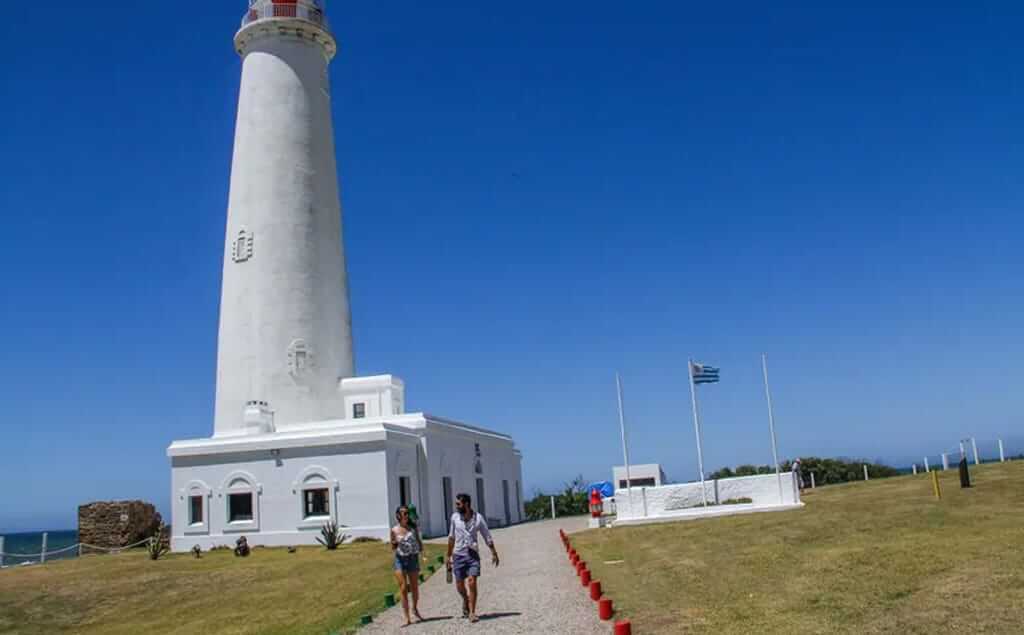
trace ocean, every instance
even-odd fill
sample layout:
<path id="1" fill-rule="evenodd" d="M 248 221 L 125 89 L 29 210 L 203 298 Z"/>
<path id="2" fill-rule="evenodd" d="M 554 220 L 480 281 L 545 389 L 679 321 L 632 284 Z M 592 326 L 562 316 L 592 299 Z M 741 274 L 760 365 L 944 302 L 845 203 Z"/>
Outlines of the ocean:
<path id="1" fill-rule="evenodd" d="M 39 555 L 42 545 L 42 532 L 33 532 L 29 533 L 21 533 L 3 534 L 4 539 L 3 558 L 2 562 L 3 566 L 12 566 L 21 564 L 25 562 L 39 562 Z M 78 543 L 78 536 L 77 531 L 50 531 L 48 532 L 47 560 L 70 558 L 77 557 L 77 550 L 73 549 L 59 554 L 49 555 L 53 552 Z M 9 554 L 32 554 L 28 556 L 18 556 Z"/>

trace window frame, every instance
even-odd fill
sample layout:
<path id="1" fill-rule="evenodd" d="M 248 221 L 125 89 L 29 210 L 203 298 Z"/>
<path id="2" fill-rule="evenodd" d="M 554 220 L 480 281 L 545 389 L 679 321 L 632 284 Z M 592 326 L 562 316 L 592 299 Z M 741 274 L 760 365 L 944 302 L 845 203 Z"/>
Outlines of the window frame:
<path id="1" fill-rule="evenodd" d="M 318 520 L 326 521 L 331 519 L 331 513 L 333 506 L 331 503 L 331 489 L 325 484 L 316 484 L 302 488 L 303 521 Z M 308 496 L 317 492 L 323 492 L 323 501 L 325 509 L 323 513 L 309 512 L 312 502 Z"/>
<path id="2" fill-rule="evenodd" d="M 260 522 L 262 487 L 251 474 L 244 472 L 234 472 L 225 478 L 220 489 L 220 495 L 223 499 L 222 510 L 224 522 L 223 533 L 259 532 Z M 252 520 L 231 520 L 231 496 L 246 494 L 251 495 L 252 513 Z"/>
<path id="3" fill-rule="evenodd" d="M 340 494 L 339 481 L 332 476 L 331 472 L 321 465 L 307 466 L 292 482 L 292 492 L 295 497 L 295 525 L 297 529 L 305 531 L 319 531 L 326 522 L 339 522 Z M 306 516 L 306 492 L 314 490 L 327 490 L 328 514 L 323 516 Z"/>
<path id="4" fill-rule="evenodd" d="M 211 503 L 213 491 L 206 483 L 200 480 L 192 480 L 185 487 L 179 490 L 180 507 L 182 516 L 186 521 L 181 533 L 186 536 L 193 535 L 209 535 L 213 511 Z M 197 523 L 193 522 L 191 505 L 194 498 L 201 498 L 203 517 L 201 522 Z"/>
<path id="5" fill-rule="evenodd" d="M 355 402 L 352 404 L 353 408 L 353 419 L 363 419 L 367 418 L 367 406 L 366 402 Z"/>

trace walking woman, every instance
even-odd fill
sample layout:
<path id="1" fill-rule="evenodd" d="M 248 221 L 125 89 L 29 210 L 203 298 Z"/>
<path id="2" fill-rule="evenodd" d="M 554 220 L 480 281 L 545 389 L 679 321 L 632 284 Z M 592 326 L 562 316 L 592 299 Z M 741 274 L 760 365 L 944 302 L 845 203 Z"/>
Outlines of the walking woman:
<path id="1" fill-rule="evenodd" d="M 399 585 L 406 622 L 406 626 L 411 625 L 409 598 L 410 591 L 412 596 L 412 613 L 418 621 L 424 620 L 418 611 L 420 558 L 423 550 L 422 541 L 417 526 L 410 518 L 409 508 L 402 506 L 396 510 L 396 517 L 398 524 L 391 529 L 390 543 L 395 554 L 394 567 L 395 575 Z"/>

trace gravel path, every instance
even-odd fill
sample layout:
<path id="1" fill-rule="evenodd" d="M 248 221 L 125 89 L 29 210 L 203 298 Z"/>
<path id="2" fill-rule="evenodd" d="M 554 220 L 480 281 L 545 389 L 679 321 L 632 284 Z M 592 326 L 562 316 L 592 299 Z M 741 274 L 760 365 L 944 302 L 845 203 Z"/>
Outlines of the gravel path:
<path id="1" fill-rule="evenodd" d="M 490 564 L 489 551 L 481 544 L 484 563 L 480 584 L 481 596 L 478 605 L 479 623 L 473 625 L 461 618 L 461 599 L 454 587 L 447 584 L 443 572 L 430 578 L 421 588 L 420 613 L 428 620 L 401 630 L 405 633 L 550 633 L 581 635 L 612 632 L 612 624 L 599 621 L 596 604 L 588 596 L 568 562 L 558 536 L 559 527 L 568 532 L 585 529 L 587 518 L 568 518 L 527 524 L 492 531 L 501 560 L 501 566 L 496 569 Z M 374 622 L 359 633 L 396 633 L 405 621 L 400 604 L 375 618 Z"/>

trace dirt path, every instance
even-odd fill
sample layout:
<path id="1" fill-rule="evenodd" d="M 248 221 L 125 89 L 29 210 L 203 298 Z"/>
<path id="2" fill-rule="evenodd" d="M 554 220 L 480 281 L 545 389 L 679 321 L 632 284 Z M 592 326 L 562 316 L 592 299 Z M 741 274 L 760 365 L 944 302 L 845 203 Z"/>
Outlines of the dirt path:
<path id="1" fill-rule="evenodd" d="M 587 519 L 578 517 L 521 525 L 492 532 L 502 560 L 500 568 L 491 567 L 486 547 L 482 552 L 485 562 L 480 580 L 481 596 L 478 606 L 479 623 L 473 625 L 461 618 L 461 600 L 453 585 L 447 585 L 443 574 L 433 576 L 421 588 L 420 611 L 427 621 L 402 629 L 403 633 L 550 633 L 573 635 L 611 632 L 612 625 L 598 620 L 596 604 L 591 601 L 568 563 L 557 530 L 577 531 L 585 527 Z M 403 610 L 398 606 L 381 615 L 360 633 L 396 633 L 404 622 Z"/>

